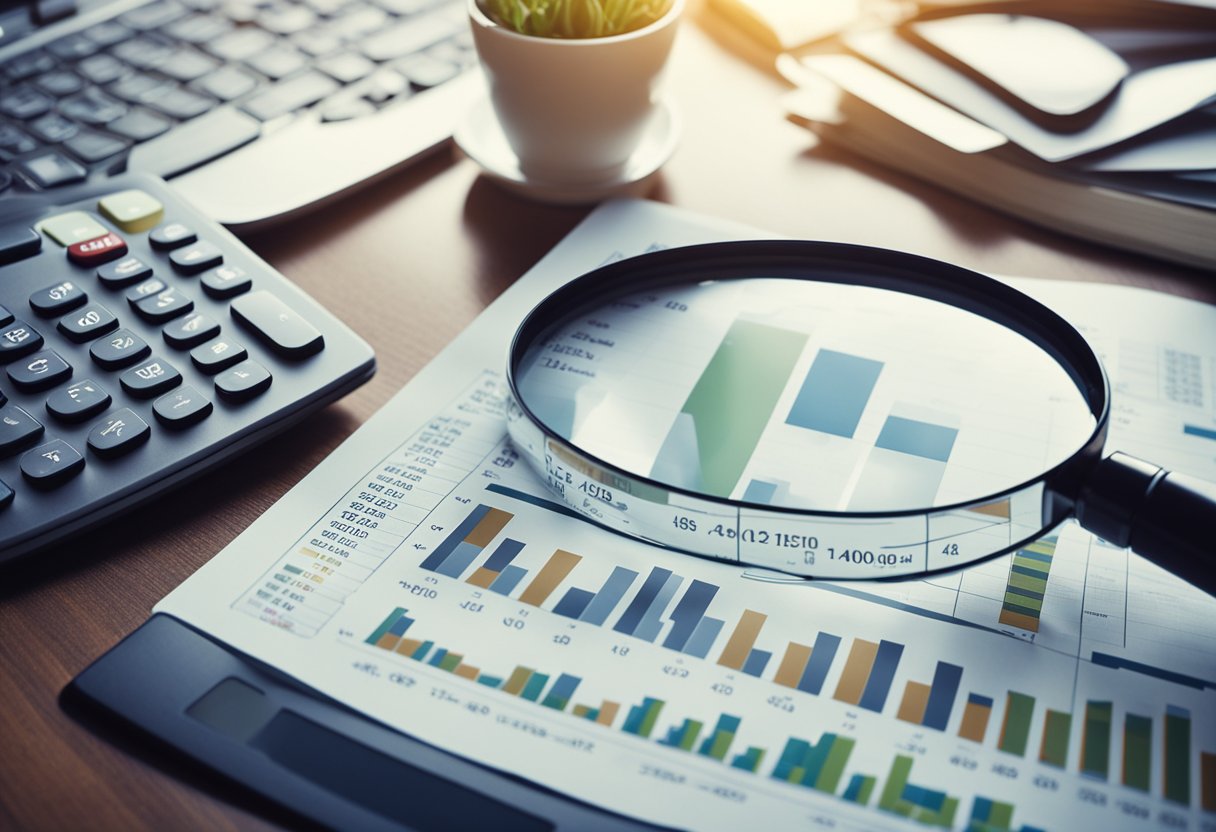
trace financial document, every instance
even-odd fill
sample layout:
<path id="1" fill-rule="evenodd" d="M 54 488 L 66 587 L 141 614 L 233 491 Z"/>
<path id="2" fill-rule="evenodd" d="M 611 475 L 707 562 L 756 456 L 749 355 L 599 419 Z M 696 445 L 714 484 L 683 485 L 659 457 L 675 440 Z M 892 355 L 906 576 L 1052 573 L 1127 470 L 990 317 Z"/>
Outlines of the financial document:
<path id="1" fill-rule="evenodd" d="M 615 812 L 679 829 L 733 830 L 755 826 L 852 830 L 928 828 L 980 830 L 1170 829 L 1216 830 L 1216 602 L 1141 559 L 1067 524 L 1021 550 L 958 573 L 892 584 L 809 582 L 668 552 L 603 531 L 556 502 L 513 450 L 505 433 L 503 369 L 513 329 L 532 306 L 563 282 L 606 261 L 655 248 L 766 235 L 646 201 L 604 205 L 504 294 L 376 415 L 243 534 L 155 607 L 385 724 L 459 755 Z M 1011 279 L 1083 328 L 1107 362 L 1115 393 L 1110 446 L 1216 481 L 1216 309 L 1130 288 Z"/>

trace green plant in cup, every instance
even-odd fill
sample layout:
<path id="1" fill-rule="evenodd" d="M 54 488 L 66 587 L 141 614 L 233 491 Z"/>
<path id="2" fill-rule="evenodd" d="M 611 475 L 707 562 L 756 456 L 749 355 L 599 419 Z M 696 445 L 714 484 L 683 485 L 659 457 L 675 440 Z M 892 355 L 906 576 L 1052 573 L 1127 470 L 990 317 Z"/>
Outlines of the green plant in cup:
<path id="1" fill-rule="evenodd" d="M 576 39 L 599 38 L 618 35 L 643 28 L 660 19 L 671 8 L 672 0 L 477 0 L 478 4 L 487 15 L 498 24 L 521 34 L 539 37 Z"/>

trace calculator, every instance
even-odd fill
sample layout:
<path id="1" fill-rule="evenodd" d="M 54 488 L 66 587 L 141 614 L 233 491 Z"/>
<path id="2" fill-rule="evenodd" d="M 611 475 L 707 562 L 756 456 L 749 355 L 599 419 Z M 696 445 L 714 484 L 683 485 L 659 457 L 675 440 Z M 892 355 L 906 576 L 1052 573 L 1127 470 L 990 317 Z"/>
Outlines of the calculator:
<path id="1" fill-rule="evenodd" d="M 92 187 L 0 199 L 0 562 L 29 554 L 107 520 L 227 460 L 353 390 L 375 373 L 374 353 L 365 341 L 219 226 L 185 203 L 159 178 L 127 174 Z"/>

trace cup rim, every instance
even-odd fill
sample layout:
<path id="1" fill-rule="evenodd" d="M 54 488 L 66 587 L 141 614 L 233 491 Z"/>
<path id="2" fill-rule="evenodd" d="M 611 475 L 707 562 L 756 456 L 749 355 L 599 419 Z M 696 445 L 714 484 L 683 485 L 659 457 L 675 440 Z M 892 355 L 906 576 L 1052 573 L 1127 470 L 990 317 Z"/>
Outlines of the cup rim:
<path id="1" fill-rule="evenodd" d="M 681 14 L 688 0 L 672 0 L 672 4 L 663 16 L 644 27 L 615 35 L 586 38 L 555 38 L 519 33 L 500 24 L 492 19 L 481 9 L 478 0 L 468 0 L 467 4 L 471 21 L 474 26 L 483 30 L 496 32 L 497 36 L 529 43 L 541 42 L 554 45 L 554 48 L 570 48 L 580 45 L 597 44 L 607 44 L 636 39 L 668 26 Z"/>

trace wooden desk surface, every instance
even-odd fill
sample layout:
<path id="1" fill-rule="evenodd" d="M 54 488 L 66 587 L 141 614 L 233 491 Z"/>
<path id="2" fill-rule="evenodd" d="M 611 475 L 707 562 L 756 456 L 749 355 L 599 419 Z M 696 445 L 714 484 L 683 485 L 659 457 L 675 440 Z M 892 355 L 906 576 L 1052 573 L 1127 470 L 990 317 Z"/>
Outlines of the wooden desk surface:
<path id="1" fill-rule="evenodd" d="M 239 478 L 231 466 L 187 485 L 124 520 L 81 537 L 5 572 L 0 588 L 0 829 L 257 829 L 299 823 L 292 815 L 150 744 L 89 731 L 61 712 L 57 696 L 77 672 L 144 621 L 153 604 L 225 545 L 363 422 L 503 290 L 584 217 L 588 209 L 539 205 L 509 194 L 481 177 L 471 163 L 445 151 L 336 205 L 250 239 L 251 246 L 362 334 L 378 352 L 379 374 L 348 398 L 241 459 Z M 816 147 L 810 133 L 784 122 L 776 100 L 785 88 L 763 60 L 710 12 L 701 9 L 685 22 L 670 69 L 669 91 L 683 118 L 683 139 L 651 197 L 788 236 L 864 243 L 913 251 L 983 271 L 1131 284 L 1216 302 L 1215 277 L 1068 240 L 863 162 L 833 148 Z"/>

